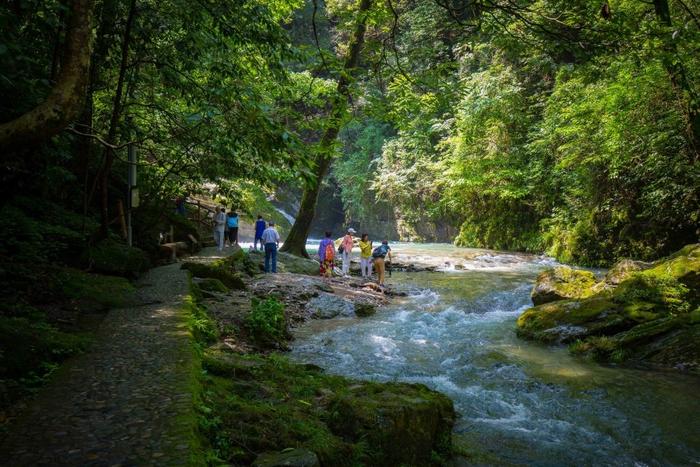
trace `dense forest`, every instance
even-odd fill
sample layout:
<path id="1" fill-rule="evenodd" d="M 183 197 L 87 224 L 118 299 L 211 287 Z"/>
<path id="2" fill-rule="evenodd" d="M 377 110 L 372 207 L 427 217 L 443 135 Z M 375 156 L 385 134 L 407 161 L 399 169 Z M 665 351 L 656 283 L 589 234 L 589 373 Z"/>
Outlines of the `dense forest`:
<path id="1" fill-rule="evenodd" d="M 136 243 L 147 250 L 153 242 L 152 222 L 175 197 L 197 192 L 205 182 L 216 182 L 224 199 L 252 212 L 279 190 L 303 198 L 289 248 L 307 238 L 319 191 L 341 198 L 346 222 L 376 233 L 405 239 L 455 241 L 457 245 L 546 252 L 564 261 L 601 266 L 626 255 L 651 260 L 697 238 L 700 122 L 698 92 L 699 11 L 693 2 L 676 1 L 360 2 L 158 2 L 117 0 L 72 2 L 9 1 L 2 10 L 1 139 L 3 154 L 4 239 L 29 230 L 38 238 L 57 234 L 51 228 L 95 242 L 119 231 L 119 204 L 126 205 L 127 145 L 137 148 L 140 207 L 134 211 Z M 48 218 L 63 209 L 75 215 L 79 233 L 64 224 L 54 227 Z M 69 239 L 54 238 L 55 255 Z M 30 254 L 36 249 L 26 236 L 22 247 Z M 319 212 L 331 210 L 324 194 Z"/>

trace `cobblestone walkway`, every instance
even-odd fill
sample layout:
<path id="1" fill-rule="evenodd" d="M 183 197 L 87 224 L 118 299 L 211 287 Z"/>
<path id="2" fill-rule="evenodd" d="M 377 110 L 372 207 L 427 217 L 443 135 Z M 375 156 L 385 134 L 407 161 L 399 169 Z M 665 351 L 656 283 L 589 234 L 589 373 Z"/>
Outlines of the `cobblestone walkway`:
<path id="1" fill-rule="evenodd" d="M 31 405 L 31 409 L 12 426 L 9 436 L 0 442 L 0 466 L 66 465 L 77 466 L 154 465 L 185 465 L 190 459 L 193 406 L 191 387 L 193 356 L 182 308 L 183 297 L 187 292 L 187 276 L 178 263 L 153 269 L 141 279 L 138 294 L 143 306 L 112 310 L 101 324 L 91 351 L 64 366 L 57 377 Z"/>

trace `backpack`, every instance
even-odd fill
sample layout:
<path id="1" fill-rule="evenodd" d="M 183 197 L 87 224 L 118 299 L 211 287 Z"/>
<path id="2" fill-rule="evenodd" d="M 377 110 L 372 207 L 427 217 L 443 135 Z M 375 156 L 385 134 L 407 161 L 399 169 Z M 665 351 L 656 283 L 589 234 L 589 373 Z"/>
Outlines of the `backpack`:
<path id="1" fill-rule="evenodd" d="M 333 261 L 335 252 L 335 250 L 332 243 L 330 243 L 326 245 L 325 250 L 325 261 Z"/>
<path id="2" fill-rule="evenodd" d="M 388 246 L 382 244 L 374 249 L 372 253 L 372 257 L 375 258 L 384 258 L 387 254 L 389 250 Z"/>

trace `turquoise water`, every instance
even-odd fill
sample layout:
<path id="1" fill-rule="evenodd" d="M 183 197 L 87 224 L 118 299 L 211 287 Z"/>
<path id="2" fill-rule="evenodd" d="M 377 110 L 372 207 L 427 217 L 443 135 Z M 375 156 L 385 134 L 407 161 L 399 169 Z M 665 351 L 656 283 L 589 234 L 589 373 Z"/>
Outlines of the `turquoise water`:
<path id="1" fill-rule="evenodd" d="M 497 465 L 700 465 L 700 379 L 684 375 L 604 367 L 571 357 L 565 349 L 543 346 L 518 339 L 514 332 L 516 317 L 530 305 L 529 293 L 537 273 L 553 262 L 545 258 L 460 249 L 444 245 L 398 245 L 398 250 L 407 256 L 430 254 L 449 264 L 460 263 L 465 270 L 444 272 L 394 273 L 390 283 L 409 291 L 409 296 L 381 310 L 371 318 L 314 321 L 299 330 L 292 351 L 293 358 L 322 366 L 330 372 L 363 379 L 422 383 L 446 394 L 454 401 L 459 417 L 455 427 L 455 442 L 478 455 L 482 463 Z"/>

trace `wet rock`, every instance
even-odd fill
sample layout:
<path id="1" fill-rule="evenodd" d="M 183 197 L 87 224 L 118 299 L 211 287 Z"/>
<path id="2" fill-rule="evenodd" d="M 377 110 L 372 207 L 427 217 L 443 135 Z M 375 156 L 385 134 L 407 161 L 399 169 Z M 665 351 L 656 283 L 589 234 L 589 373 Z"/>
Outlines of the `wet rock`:
<path id="1" fill-rule="evenodd" d="M 327 293 L 322 293 L 318 296 L 313 298 L 307 303 L 306 308 L 309 313 L 313 318 L 324 319 L 328 319 L 340 316 L 351 316 L 354 312 L 355 308 L 352 302 L 343 298 Z"/>
<path id="2" fill-rule="evenodd" d="M 559 300 L 585 298 L 593 294 L 592 288 L 596 282 L 595 276 L 591 271 L 577 270 L 564 266 L 559 266 L 552 269 L 547 270 L 541 273 L 537 278 L 535 286 L 531 294 L 531 298 L 534 304 L 538 305 Z"/>
<path id="3" fill-rule="evenodd" d="M 260 454 L 253 463 L 253 467 L 319 467 L 320 463 L 318 457 L 314 452 L 302 448 L 298 448 L 276 452 L 269 452 Z"/>
<path id="4" fill-rule="evenodd" d="M 389 465 L 431 465 L 436 455 L 445 459 L 451 456 L 451 439 L 455 416 L 452 401 L 447 397 L 422 385 L 412 385 L 399 383 L 376 384 L 372 383 L 362 383 L 349 388 L 350 392 L 331 401 L 329 426 L 334 433 L 346 439 L 354 441 L 362 441 L 373 449 L 368 454 L 368 465 L 384 466 Z"/>
<path id="5" fill-rule="evenodd" d="M 376 313 L 376 307 L 374 304 L 368 303 L 356 302 L 354 305 L 354 311 L 357 316 L 361 317 L 365 317 L 370 316 Z"/>

